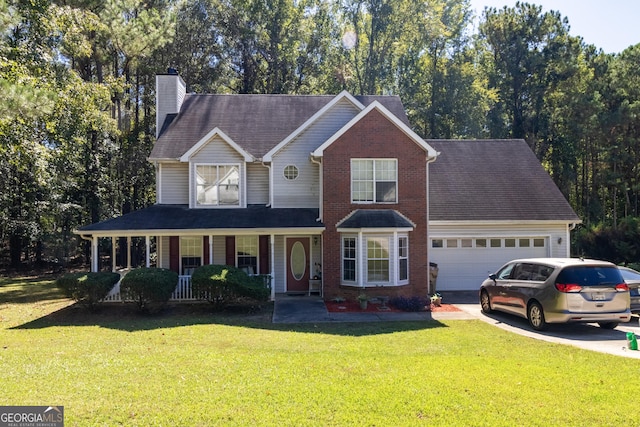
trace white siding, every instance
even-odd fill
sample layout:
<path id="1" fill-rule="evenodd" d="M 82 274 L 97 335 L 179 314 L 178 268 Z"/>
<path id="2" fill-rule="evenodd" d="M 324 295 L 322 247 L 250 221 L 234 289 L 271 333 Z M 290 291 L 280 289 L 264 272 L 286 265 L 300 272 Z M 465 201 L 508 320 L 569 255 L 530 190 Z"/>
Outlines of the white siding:
<path id="1" fill-rule="evenodd" d="M 436 290 L 477 290 L 484 279 L 509 260 L 520 258 L 537 257 L 565 257 L 569 256 L 568 244 L 569 236 L 566 224 L 541 224 L 537 225 L 515 224 L 508 225 L 477 225 L 443 226 L 431 225 L 429 231 L 429 261 L 438 264 L 438 276 L 436 284 Z M 439 248 L 431 247 L 434 239 L 441 239 L 445 247 Z M 532 239 L 544 239 L 544 247 L 535 247 Z M 487 247 L 476 247 L 477 239 L 486 239 Z M 500 239 L 500 247 L 491 247 L 489 239 Z M 515 239 L 515 245 L 507 248 L 505 239 Z M 520 246 L 520 239 L 531 241 L 529 246 Z M 470 248 L 462 247 L 463 240 L 472 244 Z"/>
<path id="2" fill-rule="evenodd" d="M 269 169 L 261 164 L 259 163 L 249 163 L 247 166 L 247 204 L 260 204 L 265 205 L 269 203 Z"/>
<path id="3" fill-rule="evenodd" d="M 342 100 L 284 148 L 274 155 L 272 165 L 272 172 L 274 192 L 273 207 L 302 207 L 317 208 L 319 204 L 319 166 L 311 162 L 309 154 L 341 128 L 359 112 L 353 105 L 346 100 Z M 299 171 L 299 177 L 294 180 L 288 180 L 284 178 L 284 168 L 288 165 L 295 165 Z"/>
<path id="4" fill-rule="evenodd" d="M 184 163 L 163 163 L 159 165 L 158 196 L 158 203 L 165 204 L 189 204 L 188 194 L 189 192 L 188 171 L 188 164 Z"/>

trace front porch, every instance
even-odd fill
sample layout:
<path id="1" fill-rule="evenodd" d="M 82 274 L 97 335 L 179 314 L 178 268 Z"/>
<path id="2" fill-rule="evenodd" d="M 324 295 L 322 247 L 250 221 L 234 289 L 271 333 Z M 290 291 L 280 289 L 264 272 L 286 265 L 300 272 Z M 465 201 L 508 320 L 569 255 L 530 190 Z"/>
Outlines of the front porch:
<path id="1" fill-rule="evenodd" d="M 191 275 L 179 275 L 178 282 L 175 289 L 171 295 L 170 302 L 193 302 L 200 301 L 202 300 L 193 295 L 191 283 Z M 120 280 L 102 301 L 105 302 L 124 302 L 120 292 Z M 272 288 L 271 279 L 271 275 L 257 275 L 262 277 L 267 288 Z M 123 270 L 118 272 L 123 278 L 128 271 Z"/>

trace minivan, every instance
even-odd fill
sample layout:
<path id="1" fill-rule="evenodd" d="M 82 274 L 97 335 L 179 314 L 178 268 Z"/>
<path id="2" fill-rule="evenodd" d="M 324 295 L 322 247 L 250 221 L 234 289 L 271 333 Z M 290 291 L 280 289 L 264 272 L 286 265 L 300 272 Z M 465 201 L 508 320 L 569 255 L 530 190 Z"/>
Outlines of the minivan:
<path id="1" fill-rule="evenodd" d="M 534 330 L 544 330 L 549 323 L 559 323 L 576 322 L 587 323 L 596 322 L 603 328 L 612 329 L 622 322 L 629 322 L 631 318 L 629 289 L 617 267 L 610 262 L 577 258 L 535 258 L 514 260 L 507 263 L 482 283 L 479 292 L 479 297 L 482 311 L 488 313 L 497 310 L 526 318 Z"/>

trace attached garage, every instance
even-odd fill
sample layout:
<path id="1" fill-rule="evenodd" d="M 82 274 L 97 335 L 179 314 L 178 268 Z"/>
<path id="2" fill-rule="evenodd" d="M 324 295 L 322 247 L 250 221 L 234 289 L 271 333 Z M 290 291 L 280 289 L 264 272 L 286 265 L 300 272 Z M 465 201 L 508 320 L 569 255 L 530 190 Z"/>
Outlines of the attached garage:
<path id="1" fill-rule="evenodd" d="M 484 279 L 509 260 L 520 258 L 545 257 L 570 257 L 570 230 L 581 221 L 524 140 L 427 140 L 428 144 L 440 153 L 436 161 L 429 165 L 429 261 L 438 265 L 437 283 L 430 290 L 447 291 L 477 290 Z"/>
<path id="2" fill-rule="evenodd" d="M 438 265 L 438 274 L 436 290 L 449 291 L 472 290 L 478 289 L 480 284 L 490 273 L 494 272 L 507 261 L 517 258 L 536 258 L 549 256 L 549 238 L 542 236 L 536 237 L 453 237 L 430 239 L 430 260 Z"/>

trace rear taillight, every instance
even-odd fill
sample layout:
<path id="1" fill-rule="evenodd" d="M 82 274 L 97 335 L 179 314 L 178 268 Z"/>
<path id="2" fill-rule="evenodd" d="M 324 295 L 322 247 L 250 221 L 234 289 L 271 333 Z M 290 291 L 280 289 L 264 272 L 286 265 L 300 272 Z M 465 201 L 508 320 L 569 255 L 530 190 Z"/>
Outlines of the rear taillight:
<path id="1" fill-rule="evenodd" d="M 629 288 L 627 284 L 625 283 L 620 283 L 622 284 L 617 284 L 615 287 L 616 291 L 620 292 L 624 292 L 629 291 Z"/>
<path id="2" fill-rule="evenodd" d="M 556 283 L 555 286 L 558 291 L 565 293 L 575 292 L 579 292 L 583 289 L 580 285 L 576 284 L 564 284 Z"/>

